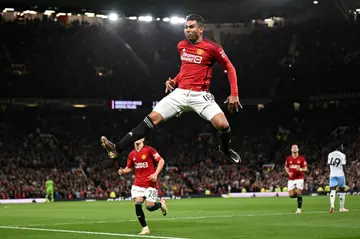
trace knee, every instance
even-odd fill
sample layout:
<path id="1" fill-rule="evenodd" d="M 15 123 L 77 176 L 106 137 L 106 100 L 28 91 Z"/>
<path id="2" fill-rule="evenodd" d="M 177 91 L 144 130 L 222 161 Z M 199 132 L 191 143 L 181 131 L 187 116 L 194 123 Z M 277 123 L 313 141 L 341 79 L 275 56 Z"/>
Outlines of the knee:
<path id="1" fill-rule="evenodd" d="M 289 191 L 289 197 L 292 198 L 296 198 L 297 196 L 295 192 L 293 191 Z"/>
<path id="2" fill-rule="evenodd" d="M 160 113 L 153 111 L 147 116 L 151 119 L 152 122 L 155 126 L 162 122 L 164 119 Z"/>
<path id="3" fill-rule="evenodd" d="M 146 204 L 146 208 L 148 211 L 152 211 L 151 210 L 154 206 L 155 204 L 151 202 L 147 202 Z"/>
<path id="4" fill-rule="evenodd" d="M 228 129 L 230 127 L 229 123 L 226 118 L 224 114 L 222 113 L 220 113 L 216 115 L 211 119 L 211 122 L 216 129 L 220 131 Z"/>

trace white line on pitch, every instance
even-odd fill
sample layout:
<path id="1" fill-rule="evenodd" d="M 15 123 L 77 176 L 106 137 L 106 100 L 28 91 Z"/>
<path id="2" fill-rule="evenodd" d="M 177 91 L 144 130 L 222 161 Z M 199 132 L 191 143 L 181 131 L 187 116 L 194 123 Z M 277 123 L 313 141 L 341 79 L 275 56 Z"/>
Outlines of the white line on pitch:
<path id="1" fill-rule="evenodd" d="M 147 238 L 166 239 L 190 239 L 188 238 L 168 237 L 158 236 L 145 236 L 133 234 L 124 234 L 116 233 L 96 232 L 86 231 L 66 230 L 55 229 L 39 228 L 23 227 L 9 226 L 0 226 L 0 229 L 9 229 L 20 230 L 35 231 L 54 232 L 64 233 L 81 234 L 100 235 L 110 236 L 125 237 L 143 237 Z"/>
<path id="2" fill-rule="evenodd" d="M 275 216 L 290 215 L 294 215 L 294 213 L 263 213 L 259 214 L 253 213 L 242 213 L 235 215 L 215 215 L 205 216 L 183 217 L 171 217 L 147 219 L 147 221 L 160 221 L 183 220 L 195 220 L 201 219 L 224 218 L 246 217 L 267 216 Z M 93 224 L 101 224 L 112 223 L 131 222 L 135 222 L 139 220 L 131 219 L 133 220 L 121 220 L 103 221 L 105 220 L 99 221 L 88 221 L 68 222 L 64 222 L 45 224 L 36 224 L 20 225 L 16 225 L 19 227 L 34 227 L 41 226 L 39 227 L 50 226 L 72 225 Z M 308 212 L 304 212 L 303 214 L 307 215 L 308 214 L 327 214 L 330 212 L 326 211 L 312 211 Z M 359 212 L 360 210 L 353 210 L 349 212 Z"/>

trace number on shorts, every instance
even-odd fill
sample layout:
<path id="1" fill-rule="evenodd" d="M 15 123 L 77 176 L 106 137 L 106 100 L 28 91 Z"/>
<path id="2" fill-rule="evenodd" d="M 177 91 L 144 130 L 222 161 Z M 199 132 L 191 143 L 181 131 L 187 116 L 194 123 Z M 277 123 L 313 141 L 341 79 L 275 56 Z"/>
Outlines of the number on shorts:
<path id="1" fill-rule="evenodd" d="M 213 101 L 214 100 L 214 96 L 210 93 L 207 93 L 207 94 L 202 97 L 206 100 L 204 101 Z"/>
<path id="2" fill-rule="evenodd" d="M 338 158 L 333 159 L 335 158 L 331 158 L 330 165 L 338 167 L 340 164 L 341 160 Z"/>
<path id="3" fill-rule="evenodd" d="M 149 193 L 148 197 L 156 197 L 157 195 L 157 194 L 156 190 L 150 190 Z"/>

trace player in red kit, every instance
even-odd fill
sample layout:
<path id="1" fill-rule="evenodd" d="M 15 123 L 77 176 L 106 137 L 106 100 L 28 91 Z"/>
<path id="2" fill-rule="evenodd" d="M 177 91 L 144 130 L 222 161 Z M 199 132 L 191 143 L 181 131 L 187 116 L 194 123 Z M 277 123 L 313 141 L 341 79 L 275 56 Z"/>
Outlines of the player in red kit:
<path id="1" fill-rule="evenodd" d="M 288 184 L 289 196 L 292 198 L 297 198 L 298 207 L 296 213 L 301 213 L 302 211 L 302 192 L 304 188 L 304 172 L 307 172 L 307 163 L 304 157 L 300 155 L 299 154 L 299 149 L 297 145 L 292 145 L 291 149 L 292 155 L 287 157 L 285 163 L 285 169 L 288 175 Z"/>
<path id="2" fill-rule="evenodd" d="M 180 114 L 187 111 L 194 111 L 206 120 L 211 122 L 214 127 L 218 130 L 221 140 L 220 149 L 229 159 L 237 163 L 241 161 L 240 157 L 235 151 L 230 148 L 231 133 L 229 124 L 223 112 L 219 106 L 215 101 L 214 97 L 209 91 L 210 84 L 214 63 L 218 62 L 227 72 L 230 84 L 231 92 L 225 103 L 227 103 L 229 112 L 237 111 L 242 107 L 239 100 L 238 93 L 236 70 L 220 45 L 212 41 L 203 38 L 204 24 L 204 19 L 198 15 L 192 14 L 187 17 L 184 31 L 186 39 L 179 42 L 177 47 L 180 55 L 181 63 L 180 73 L 173 79 L 167 80 L 165 93 L 170 92 L 170 94 L 165 97 L 159 102 L 151 113 L 135 128 L 128 133 L 120 142 L 115 144 L 109 141 L 106 137 L 102 136 L 101 141 L 103 146 L 108 152 L 112 152 L 115 156 L 125 148 L 135 141 L 145 136 L 160 123 Z"/>
<path id="3" fill-rule="evenodd" d="M 158 154 L 156 150 L 151 147 L 144 144 L 144 139 L 141 139 L 135 142 L 135 148 L 128 156 L 127 164 L 125 169 L 120 168 L 118 172 L 121 175 L 131 173 L 134 169 L 135 177 L 131 192 L 131 196 L 135 201 L 135 206 L 136 214 L 140 223 L 142 226 L 142 230 L 139 235 L 151 234 L 147 225 L 142 207 L 144 200 L 146 200 L 146 208 L 150 211 L 161 210 L 165 217 L 167 213 L 167 207 L 164 199 L 156 203 L 158 195 L 158 182 L 157 177 L 163 168 L 165 163 L 163 158 Z M 158 167 L 154 167 L 156 163 Z"/>

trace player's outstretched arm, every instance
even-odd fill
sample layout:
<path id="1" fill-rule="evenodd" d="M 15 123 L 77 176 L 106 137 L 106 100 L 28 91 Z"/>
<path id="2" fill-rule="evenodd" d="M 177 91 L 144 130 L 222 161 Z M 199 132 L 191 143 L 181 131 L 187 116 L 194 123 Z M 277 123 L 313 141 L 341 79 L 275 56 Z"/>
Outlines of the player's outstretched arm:
<path id="1" fill-rule="evenodd" d="M 238 95 L 238 90 L 237 79 L 236 70 L 235 68 L 225 53 L 221 46 L 217 46 L 219 47 L 214 47 L 214 53 L 216 60 L 222 67 L 227 72 L 228 78 L 230 85 L 231 93 L 224 103 L 229 105 L 227 106 L 229 113 L 233 113 L 233 112 L 235 108 L 236 112 L 240 111 L 238 110 L 243 108 L 243 107 L 240 102 Z"/>
<path id="2" fill-rule="evenodd" d="M 131 172 L 132 172 L 132 168 L 125 167 L 127 168 L 123 169 L 125 168 L 120 168 L 118 171 L 119 175 L 127 174 Z"/>

